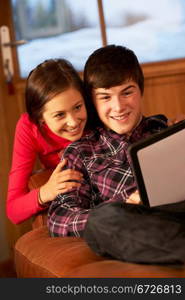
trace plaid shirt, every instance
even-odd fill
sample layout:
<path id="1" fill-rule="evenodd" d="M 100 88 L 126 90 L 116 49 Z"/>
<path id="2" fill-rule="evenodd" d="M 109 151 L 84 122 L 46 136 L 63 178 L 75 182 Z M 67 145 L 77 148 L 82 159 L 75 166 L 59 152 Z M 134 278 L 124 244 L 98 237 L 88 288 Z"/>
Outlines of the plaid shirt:
<path id="1" fill-rule="evenodd" d="M 128 198 L 130 194 L 136 190 L 136 182 L 132 170 L 131 161 L 127 151 L 128 148 L 132 143 L 142 139 L 167 127 L 167 119 L 161 115 L 150 117 L 143 117 L 139 125 L 135 128 L 130 136 L 120 135 L 111 130 L 107 130 L 103 128 L 98 128 L 86 135 L 78 141 L 71 144 L 66 148 L 63 157 L 67 158 L 67 168 L 79 170 L 83 175 L 83 180 L 81 186 L 73 189 L 69 192 L 65 194 L 60 194 L 51 204 L 48 215 L 48 226 L 51 236 L 70 236 L 68 235 L 82 236 L 89 214 L 93 207 L 103 202 L 124 201 Z"/>

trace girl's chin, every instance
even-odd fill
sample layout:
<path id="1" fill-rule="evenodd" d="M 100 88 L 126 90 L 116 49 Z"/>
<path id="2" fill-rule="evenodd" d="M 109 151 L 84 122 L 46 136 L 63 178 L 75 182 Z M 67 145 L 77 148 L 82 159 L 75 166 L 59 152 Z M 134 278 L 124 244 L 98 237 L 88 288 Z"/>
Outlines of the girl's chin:
<path id="1" fill-rule="evenodd" d="M 75 134 L 67 134 L 66 133 L 65 138 L 71 141 L 76 141 L 81 138 L 81 137 L 83 133 L 83 131 L 81 131 Z"/>

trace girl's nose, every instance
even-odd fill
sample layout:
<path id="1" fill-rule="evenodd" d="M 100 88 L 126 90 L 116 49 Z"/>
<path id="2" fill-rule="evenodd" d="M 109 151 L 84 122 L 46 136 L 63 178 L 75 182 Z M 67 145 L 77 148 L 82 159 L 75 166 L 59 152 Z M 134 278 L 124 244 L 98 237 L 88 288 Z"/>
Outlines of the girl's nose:
<path id="1" fill-rule="evenodd" d="M 77 118 L 76 118 L 72 116 L 68 116 L 67 121 L 66 123 L 68 127 L 76 127 L 78 124 Z"/>

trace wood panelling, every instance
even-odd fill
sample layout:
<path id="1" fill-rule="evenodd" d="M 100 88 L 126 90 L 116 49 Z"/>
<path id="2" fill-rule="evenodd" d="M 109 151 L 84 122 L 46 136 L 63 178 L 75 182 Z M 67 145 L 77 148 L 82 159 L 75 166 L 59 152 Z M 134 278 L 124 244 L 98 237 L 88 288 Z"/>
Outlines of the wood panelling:
<path id="1" fill-rule="evenodd" d="M 19 80 L 18 71 L 18 66 L 16 58 L 16 49 L 12 48 L 12 52 L 14 60 L 14 69 L 15 75 L 13 79 L 13 83 L 15 88 L 15 94 L 9 94 L 8 91 L 5 77 L 3 73 L 3 65 L 1 53 L 0 54 L 0 121 L 0 131 L 1 135 L 0 142 L 0 188 L 1 192 L 0 199 L 0 204 L 1 210 L 3 217 L 3 223 L 5 224 L 6 232 L 2 235 L 6 237 L 6 239 L 0 242 L 6 243 L 9 247 L 10 255 L 13 255 L 13 247 L 16 240 L 21 235 L 30 228 L 30 220 L 26 226 L 27 222 L 21 225 L 14 225 L 7 219 L 6 212 L 6 201 L 8 181 L 8 175 L 10 170 L 12 157 L 12 152 L 14 136 L 15 128 L 18 119 L 23 110 L 24 96 L 23 98 L 24 90 L 24 82 Z M 7 25 L 10 29 L 10 35 L 13 41 L 14 37 L 12 22 L 10 4 L 10 0 L 6 1 L 0 1 L 0 26 Z M 17 85 L 19 81 L 21 84 Z"/>
<path id="2" fill-rule="evenodd" d="M 25 103 L 24 99 L 25 91 L 25 85 L 26 81 L 24 81 L 26 80 L 22 81 L 16 84 L 16 89 L 17 101 L 19 113 L 20 114 L 25 111 Z"/>
<path id="3" fill-rule="evenodd" d="M 159 78 L 167 76 L 183 74 L 185 73 L 185 59 L 177 59 L 175 60 L 165 61 L 149 63 L 142 64 L 142 68 L 144 72 L 145 76 L 145 78 L 155 78 L 155 77 Z"/>
<path id="4" fill-rule="evenodd" d="M 0 78 L 1 85 L 0 86 L 0 129 L 1 135 L 0 160 L 0 177 L 1 191 L 2 191 L 0 199 L 1 208 L 4 218 L 5 226 L 7 230 L 6 233 L 7 238 L 7 242 L 11 251 L 10 252 L 11 254 L 15 242 L 19 236 L 23 234 L 28 228 L 32 228 L 29 226 L 30 221 L 25 223 L 21 225 L 14 225 L 7 219 L 6 214 L 6 201 L 8 181 L 8 176 L 11 165 L 13 143 L 15 128 L 18 119 L 20 115 L 20 108 L 17 99 L 15 95 L 7 95 L 7 88 L 1 73 Z M 26 225 L 28 222 L 28 226 Z M 0 62 L 1 64 L 1 57 Z"/>
<path id="5" fill-rule="evenodd" d="M 0 263 L 0 278 L 13 278 L 17 277 L 16 274 L 14 263 L 14 261 L 12 260 L 7 260 L 2 263 Z"/>
<path id="6" fill-rule="evenodd" d="M 146 78 L 145 83 L 145 89 L 143 103 L 143 110 L 144 114 L 149 115 L 161 113 L 165 114 L 169 118 L 173 118 L 180 114 L 185 114 L 185 73 L 180 73 L 182 74 L 177 74 L 169 76 L 149 78 Z"/>
<path id="7" fill-rule="evenodd" d="M 174 60 L 154 63 L 147 64 L 143 64 L 142 67 L 144 73 L 145 79 L 145 88 L 143 100 L 143 111 L 145 115 L 159 114 L 160 113 L 165 114 L 169 118 L 174 118 L 178 115 L 185 114 L 185 59 Z"/>

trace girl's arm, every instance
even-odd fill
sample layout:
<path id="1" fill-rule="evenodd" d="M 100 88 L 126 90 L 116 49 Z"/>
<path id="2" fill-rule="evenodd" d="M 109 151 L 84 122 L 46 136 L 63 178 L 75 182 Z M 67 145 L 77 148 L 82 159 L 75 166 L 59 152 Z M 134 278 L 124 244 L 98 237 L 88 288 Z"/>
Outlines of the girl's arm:
<path id="1" fill-rule="evenodd" d="M 39 206 L 38 197 L 39 189 L 35 189 L 29 192 L 28 185 L 29 179 L 32 173 L 38 150 L 36 147 L 36 142 L 32 132 L 28 125 L 24 122 L 24 118 L 21 118 L 18 123 L 16 127 L 12 159 L 12 165 L 11 170 L 9 175 L 9 179 L 7 199 L 7 216 L 13 223 L 17 224 L 27 219 L 36 213 L 45 209 L 40 204 Z"/>
<path id="2" fill-rule="evenodd" d="M 47 183 L 40 187 L 40 189 L 34 189 L 29 192 L 28 183 L 35 163 L 36 157 L 40 150 L 37 148 L 39 143 L 36 138 L 37 134 L 33 134 L 32 125 L 27 122 L 24 118 L 21 118 L 16 127 L 13 151 L 12 167 L 9 176 L 9 180 L 7 202 L 7 213 L 8 217 L 13 223 L 17 224 L 29 218 L 40 211 L 44 210 L 47 206 L 45 204 L 53 200 L 58 194 L 66 192 L 70 188 L 79 186 L 82 177 L 80 173 L 74 170 L 69 170 L 61 171 L 66 162 L 64 161 L 58 165 L 50 177 Z"/>

